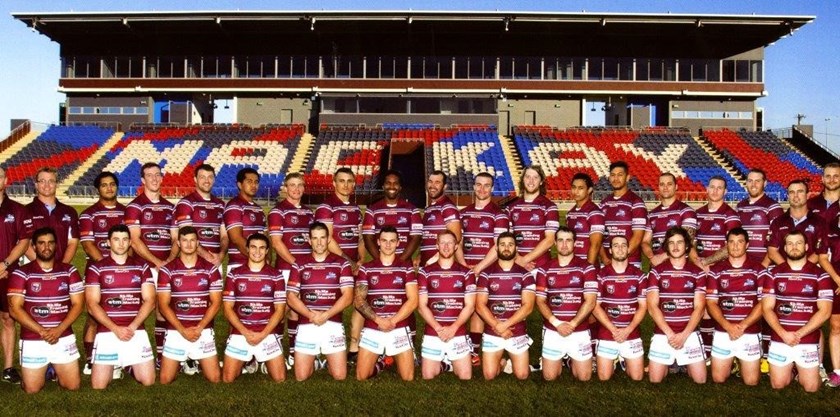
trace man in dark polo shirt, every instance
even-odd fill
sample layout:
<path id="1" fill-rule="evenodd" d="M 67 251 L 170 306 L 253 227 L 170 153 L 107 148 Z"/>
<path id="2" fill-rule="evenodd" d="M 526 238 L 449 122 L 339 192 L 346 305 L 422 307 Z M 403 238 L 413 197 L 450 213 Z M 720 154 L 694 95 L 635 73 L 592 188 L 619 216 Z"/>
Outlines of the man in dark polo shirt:
<path id="1" fill-rule="evenodd" d="M 13 360 L 15 344 L 15 323 L 9 314 L 9 308 L 7 296 L 8 279 L 18 264 L 18 260 L 25 252 L 29 245 L 28 241 L 24 236 L 25 232 L 23 226 L 24 206 L 8 197 L 5 192 L 7 184 L 6 170 L 0 166 L 0 218 L 2 218 L 2 229 L 0 233 L 0 324 L 2 324 L 2 332 L 0 332 L 0 345 L 3 351 L 3 365 L 2 380 L 11 383 L 20 383 L 21 378 L 18 372 L 13 366 Z"/>
<path id="2" fill-rule="evenodd" d="M 43 167 L 37 171 L 35 178 L 35 185 L 37 193 L 33 201 L 25 206 L 25 214 L 23 223 L 27 239 L 31 238 L 33 231 L 45 227 L 51 227 L 56 233 L 56 260 L 65 263 L 71 263 L 79 243 L 80 237 L 78 215 L 75 209 L 58 201 L 56 197 L 57 181 L 57 169 L 50 167 Z M 31 260 L 35 260 L 35 251 L 31 246 L 26 253 L 26 257 Z"/>
<path id="3" fill-rule="evenodd" d="M 826 224 L 818 213 L 808 210 L 806 203 L 808 188 L 807 184 L 801 180 L 794 180 L 787 186 L 788 199 L 790 206 L 789 210 L 775 219 L 771 224 L 768 234 L 768 256 L 772 263 L 779 265 L 786 261 L 786 257 L 783 251 L 785 238 L 792 230 L 799 230 L 804 234 L 808 247 L 806 251 L 806 260 L 813 263 L 818 263 L 818 256 L 827 252 L 827 239 L 828 229 Z"/>

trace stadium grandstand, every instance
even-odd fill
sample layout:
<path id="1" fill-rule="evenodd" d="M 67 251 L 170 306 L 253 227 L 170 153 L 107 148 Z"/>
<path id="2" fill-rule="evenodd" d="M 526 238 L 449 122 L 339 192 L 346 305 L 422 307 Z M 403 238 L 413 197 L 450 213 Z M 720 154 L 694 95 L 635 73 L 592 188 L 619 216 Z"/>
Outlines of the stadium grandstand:
<path id="1" fill-rule="evenodd" d="M 684 201 L 703 201 L 708 178 L 718 175 L 726 178 L 730 202 L 744 197 L 747 170 L 756 167 L 767 171 L 769 195 L 783 201 L 785 184 L 798 177 L 819 185 L 821 166 L 838 158 L 809 137 L 807 129 L 789 128 L 781 136 L 766 130 L 756 100 L 766 95 L 764 49 L 812 21 L 812 16 L 520 12 L 346 11 L 207 11 L 203 12 L 109 12 L 13 13 L 15 18 L 60 45 L 61 72 L 57 88 L 67 96 L 61 107 L 61 124 L 44 128 L 25 121 L 0 144 L 0 156 L 8 169 L 12 195 L 33 195 L 32 174 L 43 165 L 58 166 L 59 192 L 72 198 L 95 197 L 92 180 L 101 170 L 116 172 L 121 182 L 120 196 L 130 198 L 139 191 L 139 167 L 145 162 L 159 162 L 165 170 L 164 195 L 176 197 L 191 192 L 193 167 L 205 162 L 217 167 L 216 194 L 226 199 L 236 194 L 235 173 L 246 165 L 262 173 L 259 196 L 264 201 L 274 200 L 287 172 L 305 172 L 309 204 L 331 192 L 332 173 L 339 167 L 350 167 L 357 176 L 357 203 L 364 204 L 377 197 L 381 172 L 393 167 L 405 173 L 404 189 L 416 205 L 425 207 L 424 178 L 435 169 L 450 175 L 449 190 L 460 206 L 470 203 L 473 175 L 486 171 L 496 178 L 494 196 L 501 200 L 517 194 L 521 167 L 537 163 L 545 168 L 550 199 L 569 200 L 569 183 L 575 172 L 586 172 L 597 179 L 597 192 L 608 192 L 607 169 L 612 161 L 627 160 L 634 176 L 630 187 L 652 202 L 660 172 L 674 173 Z M 604 113 L 604 125 L 588 124 L 596 107 Z M 231 121 L 219 122 L 220 110 L 229 110 Z"/>

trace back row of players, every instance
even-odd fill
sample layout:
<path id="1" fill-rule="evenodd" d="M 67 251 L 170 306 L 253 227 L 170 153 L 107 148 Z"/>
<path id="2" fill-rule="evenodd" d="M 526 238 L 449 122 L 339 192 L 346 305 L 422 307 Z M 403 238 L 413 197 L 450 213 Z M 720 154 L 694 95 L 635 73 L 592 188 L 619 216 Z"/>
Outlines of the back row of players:
<path id="1" fill-rule="evenodd" d="M 259 185 L 259 173 L 246 167 L 237 174 L 238 195 L 226 204 L 211 195 L 216 172 L 206 164 L 195 169 L 196 190 L 174 205 L 159 195 L 163 176 L 159 165 L 150 162 L 141 168 L 143 192 L 126 207 L 116 201 L 117 177 L 107 171 L 94 180 L 101 199 L 77 218 L 74 210 L 56 200 L 56 171 L 47 167 L 36 174 L 37 197 L 24 208 L 1 193 L 0 214 L 5 218 L 0 277 L 10 277 L 6 310 L 22 325 L 21 359 L 24 389 L 32 393 L 43 387 L 46 364 L 53 363 L 63 387 L 78 387 L 77 353 L 70 326 L 81 312 L 86 297 L 90 316 L 84 337 L 94 388 L 107 387 L 114 365 L 131 366 L 136 379 L 147 384 L 154 382 L 153 354 L 143 331 L 135 333 L 152 310 L 157 310 L 156 341 L 163 383 L 171 382 L 186 359 L 198 360 L 207 379 L 233 381 L 254 356 L 276 381 L 285 377 L 280 340 L 287 301 L 290 308 L 287 326 L 289 354 L 297 379 L 307 379 L 316 367 L 318 354 L 325 354 L 331 375 L 342 380 L 346 373 L 346 347 L 340 312 L 355 304 L 349 354 L 357 354 L 357 378 L 368 378 L 386 366 L 380 355 L 394 356 L 400 376 L 410 380 L 414 374 L 413 341 L 415 307 L 426 322 L 422 351 L 422 376 L 430 379 L 450 365 L 460 378 L 471 378 L 471 363 L 481 362 L 486 379 L 499 374 L 506 350 L 512 372 L 521 379 L 529 375 L 528 339 L 524 321 L 535 305 L 544 318 L 542 372 L 548 381 L 560 375 L 562 359 L 568 355 L 575 378 L 590 379 L 594 343 L 600 379 L 609 379 L 620 356 L 631 379 L 642 379 L 645 370 L 638 326 L 648 312 L 656 325 L 648 357 L 650 381 L 661 382 L 671 364 L 685 365 L 695 382 L 705 382 L 707 348 L 711 350 L 713 381 L 725 381 L 737 356 L 745 383 L 758 383 L 762 332 L 771 339 L 768 356 L 772 386 L 788 386 L 795 362 L 801 383 L 809 392 L 820 387 L 820 327 L 832 312 L 832 290 L 840 280 L 834 268 L 840 174 L 840 165 L 828 164 L 823 177 L 823 193 L 807 201 L 807 184 L 796 180 L 788 186 L 789 212 L 764 194 L 765 174 L 757 169 L 748 174 L 748 197 L 734 210 L 724 203 L 726 180 L 712 177 L 707 189 L 709 203 L 696 211 L 676 199 L 677 179 L 667 172 L 660 177 L 661 204 L 648 213 L 642 200 L 628 189 L 629 166 L 620 161 L 611 165 L 609 180 L 614 192 L 598 206 L 591 199 L 594 183 L 585 173 L 574 176 L 571 185 L 575 203 L 561 228 L 557 205 L 545 197 L 544 175 L 538 166 L 526 167 L 519 186 L 523 194 L 502 210 L 492 202 L 493 176 L 481 173 L 475 177 L 475 203 L 459 211 L 446 195 L 446 174 L 434 171 L 427 180 L 428 206 L 423 213 L 401 197 L 401 176 L 396 170 L 384 173 L 384 199 L 369 206 L 364 215 L 351 202 L 356 178 L 348 168 L 334 174 L 335 193 L 313 211 L 301 204 L 305 185 L 300 173 L 285 177 L 285 197 L 268 215 L 268 238 L 264 210 L 253 201 Z M 211 322 L 221 306 L 233 329 L 225 353 L 224 376 L 218 366 Z M 11 363 L 15 323 L 3 312 L 4 380 L 17 378 Z M 831 319 L 832 386 L 840 383 L 840 314 Z M 78 274 L 69 264 L 80 241 L 88 259 L 84 291 Z M 647 276 L 640 271 L 642 252 L 654 266 Z M 229 254 L 226 284 L 219 271 L 225 253 Z M 700 335 L 704 314 L 709 318 L 707 342 Z M 23 255 L 36 261 L 17 268 L 17 259 Z M 270 248 L 276 253 L 276 269 L 269 265 Z M 549 256 L 554 245 L 559 257 Z"/>

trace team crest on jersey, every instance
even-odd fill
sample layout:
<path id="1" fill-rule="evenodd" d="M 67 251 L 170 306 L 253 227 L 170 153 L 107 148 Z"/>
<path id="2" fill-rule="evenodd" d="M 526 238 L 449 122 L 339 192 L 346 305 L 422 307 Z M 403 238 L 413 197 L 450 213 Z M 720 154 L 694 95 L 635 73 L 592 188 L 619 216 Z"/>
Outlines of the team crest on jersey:
<path id="1" fill-rule="evenodd" d="M 377 285 L 379 281 L 379 277 L 378 275 L 374 275 L 370 277 L 369 281 L 371 285 Z"/>
<path id="2" fill-rule="evenodd" d="M 172 282 L 174 287 L 180 287 L 182 284 L 182 279 L 180 278 L 174 278 Z"/>
<path id="3" fill-rule="evenodd" d="M 343 222 L 344 222 L 348 221 L 349 217 L 347 213 L 340 213 L 339 216 L 339 220 Z"/>
<path id="4" fill-rule="evenodd" d="M 498 291 L 499 287 L 500 287 L 498 283 L 496 282 L 492 282 L 489 286 L 492 291 Z"/>
<path id="5" fill-rule="evenodd" d="M 136 284 L 141 282 L 141 277 L 138 275 L 133 275 L 131 281 L 132 284 Z"/>
<path id="6" fill-rule="evenodd" d="M 33 282 L 30 287 L 30 289 L 33 293 L 37 293 L 41 291 L 41 283 L 37 282 Z"/>
<path id="7" fill-rule="evenodd" d="M 304 280 L 309 280 L 311 277 L 311 272 L 309 271 L 305 271 L 304 273 L 303 271 L 302 278 Z"/>
<path id="8" fill-rule="evenodd" d="M 626 212 L 624 209 L 619 209 L 616 213 L 616 217 L 625 217 L 627 213 Z"/>
<path id="9" fill-rule="evenodd" d="M 237 290 L 240 292 L 245 292 L 247 288 L 247 286 L 245 282 L 241 282 L 237 284 Z"/>
<path id="10" fill-rule="evenodd" d="M 728 288 L 729 284 L 729 280 L 727 279 L 723 279 L 723 277 L 720 281 L 720 284 L 721 288 Z"/>
<path id="11" fill-rule="evenodd" d="M 677 226 L 677 221 L 674 219 L 669 219 L 669 220 L 667 223 L 667 227 L 669 228 Z"/>
<path id="12" fill-rule="evenodd" d="M 69 287 L 67 283 L 65 282 L 63 282 L 59 284 L 58 291 L 66 291 Z"/>
<path id="13" fill-rule="evenodd" d="M 382 226 L 384 224 L 385 220 L 384 218 L 380 217 L 381 218 L 377 218 L 376 221 L 377 225 Z"/>
<path id="14" fill-rule="evenodd" d="M 531 223 L 539 223 L 541 220 L 541 216 L 537 213 L 533 213 L 530 217 L 530 219 L 529 219 Z"/>
<path id="15" fill-rule="evenodd" d="M 66 223 L 67 222 L 71 222 L 72 219 L 71 219 L 70 215 L 66 214 L 62 217 L 62 219 L 61 221 Z"/>
<path id="16" fill-rule="evenodd" d="M 463 282 L 460 280 L 456 280 L 453 285 L 454 288 L 462 288 L 463 286 Z"/>
<path id="17" fill-rule="evenodd" d="M 519 214 L 520 213 L 517 212 L 513 213 L 512 219 L 515 223 L 516 222 L 519 220 Z"/>
<path id="18" fill-rule="evenodd" d="M 512 287 L 514 291 L 518 291 L 521 290 L 521 283 L 517 282 L 515 283 L 514 283 L 513 287 Z"/>
<path id="19" fill-rule="evenodd" d="M 398 285 L 402 285 L 404 282 L 402 277 L 398 276 L 396 276 L 393 281 L 393 284 Z"/>
<path id="20" fill-rule="evenodd" d="M 299 223 L 299 219 L 298 216 L 294 216 L 294 215 L 290 217 L 290 223 L 295 225 Z"/>
<path id="21" fill-rule="evenodd" d="M 614 294 L 615 290 L 615 289 L 614 285 L 610 284 L 609 284 L 607 285 L 606 286 L 606 292 L 609 294 Z"/>
<path id="22" fill-rule="evenodd" d="M 815 230 L 813 225 L 808 225 L 805 230 L 804 233 L 813 233 L 814 231 Z"/>
<path id="23" fill-rule="evenodd" d="M 430 281 L 430 286 L 435 289 L 437 289 L 439 286 L 440 285 L 439 280 L 435 279 L 434 279 Z"/>
<path id="24" fill-rule="evenodd" d="M 250 213 L 249 217 L 251 222 L 255 222 L 256 220 L 256 215 L 254 213 Z"/>
<path id="25" fill-rule="evenodd" d="M 204 210 L 199 210 L 199 217 L 202 219 L 206 219 L 207 217 L 207 212 Z"/>
<path id="26" fill-rule="evenodd" d="M 663 288 L 669 288 L 670 284 L 670 283 L 669 279 L 662 279 L 660 283 L 660 286 Z"/>
<path id="27" fill-rule="evenodd" d="M 99 228 L 103 228 L 107 227 L 107 223 L 106 219 L 99 219 L 97 223 Z"/>
<path id="28" fill-rule="evenodd" d="M 103 280 L 106 284 L 110 284 L 109 285 L 114 283 L 115 279 L 113 275 L 105 275 Z"/>
<path id="29" fill-rule="evenodd" d="M 694 282 L 692 281 L 688 281 L 684 284 L 684 288 L 689 289 L 693 289 L 694 287 Z"/>
<path id="30" fill-rule="evenodd" d="M 750 222 L 753 223 L 759 223 L 763 221 L 763 219 L 761 215 L 756 213 L 750 218 Z"/>
<path id="31" fill-rule="evenodd" d="M 261 288 L 261 292 L 265 294 L 271 294 L 272 292 L 272 288 L 270 285 L 266 284 Z"/>
<path id="32" fill-rule="evenodd" d="M 486 221 L 482 221 L 479 227 L 482 229 L 489 230 L 491 227 L 490 222 Z"/>
<path id="33" fill-rule="evenodd" d="M 721 225 L 716 223 L 712 225 L 711 230 L 711 231 L 716 232 L 720 232 L 722 229 Z"/>
<path id="34" fill-rule="evenodd" d="M 553 286 L 555 283 L 556 282 L 555 277 L 551 276 L 552 277 L 549 277 L 547 281 L 548 281 L 549 286 Z"/>
<path id="35" fill-rule="evenodd" d="M 802 293 L 809 293 L 813 292 L 813 288 L 811 285 L 807 284 L 802 289 Z"/>
<path id="36" fill-rule="evenodd" d="M 779 292 L 784 292 L 786 289 L 786 283 L 784 282 L 778 282 L 777 284 L 777 288 Z"/>
<path id="37" fill-rule="evenodd" d="M 337 274 L 334 272 L 329 272 L 328 274 L 327 272 L 326 279 L 329 280 L 334 280 L 337 278 Z"/>
<path id="38" fill-rule="evenodd" d="M 208 286 L 208 280 L 205 278 L 201 278 L 198 283 L 199 287 L 203 287 Z"/>
<path id="39" fill-rule="evenodd" d="M 149 221 L 150 221 L 153 219 L 153 215 L 152 212 L 147 212 L 149 211 L 145 212 L 144 213 L 144 220 Z"/>

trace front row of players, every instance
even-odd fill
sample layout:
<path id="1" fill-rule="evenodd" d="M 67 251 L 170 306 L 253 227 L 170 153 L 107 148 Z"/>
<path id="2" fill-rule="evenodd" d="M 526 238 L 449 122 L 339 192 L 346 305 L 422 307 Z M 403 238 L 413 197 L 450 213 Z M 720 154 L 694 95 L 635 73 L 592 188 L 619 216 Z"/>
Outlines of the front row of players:
<path id="1" fill-rule="evenodd" d="M 60 386 L 76 390 L 80 384 L 77 347 L 71 326 L 87 303 L 88 312 L 99 322 L 93 353 L 92 387 L 103 390 L 110 383 L 114 366 L 129 367 L 134 378 L 145 386 L 155 383 L 154 355 L 143 323 L 156 307 L 167 323 L 160 374 L 160 383 L 169 384 L 177 377 L 181 361 L 198 360 L 206 380 L 232 382 L 252 358 L 264 364 L 273 381 L 286 379 L 280 327 L 287 305 L 302 317 L 295 345 L 295 378 L 302 381 L 312 376 L 321 353 L 333 379 L 345 379 L 347 366 L 342 312 L 353 303 L 365 319 L 355 377 L 364 381 L 394 362 L 401 379 L 410 380 L 414 377 L 413 314 L 416 308 L 425 322 L 420 375 L 429 380 L 450 366 L 459 379 L 472 378 L 471 343 L 465 327 L 474 311 L 486 324 L 482 342 L 482 368 L 485 379 L 494 379 L 507 364 L 518 379 L 529 376 L 529 339 L 524 322 L 535 306 L 543 317 L 542 372 L 547 381 L 559 377 L 565 356 L 575 379 L 589 380 L 592 373 L 592 336 L 598 341 L 595 353 L 599 380 L 610 380 L 618 361 L 634 381 L 644 377 L 644 354 L 639 325 L 648 313 L 656 324 L 648 353 L 650 382 L 662 382 L 672 364 L 684 365 L 693 381 L 703 384 L 707 377 L 703 345 L 697 329 L 706 308 L 716 324 L 711 357 L 712 380 L 724 382 L 737 358 L 744 383 L 755 386 L 760 379 L 761 331 L 772 333 L 769 355 L 771 385 L 778 389 L 790 384 L 794 364 L 805 391 L 816 391 L 819 387 L 819 328 L 830 316 L 833 293 L 828 275 L 806 260 L 807 244 L 802 232 L 790 232 L 783 242 L 787 261 L 768 271 L 747 258 L 748 232 L 737 227 L 726 235 L 728 258 L 711 268 L 710 277 L 687 259 L 692 239 L 683 228 L 670 228 L 663 239 L 667 258 L 645 275 L 628 261 L 629 243 L 623 235 L 611 238 L 609 253 L 612 262 L 599 271 L 573 254 L 575 233 L 562 226 L 556 234 L 557 259 L 531 273 L 515 263 L 516 241 L 514 233 L 502 232 L 496 239 L 497 261 L 475 278 L 471 270 L 455 262 L 456 236 L 445 230 L 437 238 L 438 259 L 415 274 L 412 264 L 397 257 L 398 230 L 385 225 L 378 236 L 379 257 L 361 266 L 354 286 L 350 262 L 328 251 L 329 233 L 324 223 L 314 222 L 309 229 L 312 253 L 296 261 L 286 284 L 280 272 L 267 264 L 270 242 L 262 233 L 247 238 L 247 262 L 231 270 L 224 285 L 218 267 L 197 255 L 198 235 L 191 225 L 178 230 L 179 257 L 161 267 L 156 284 L 149 265 L 129 256 L 130 232 L 124 224 L 112 227 L 107 235 L 113 255 L 91 265 L 83 283 L 75 267 L 55 260 L 56 233 L 48 228 L 38 229 L 31 238 L 36 260 L 15 271 L 9 279 L 10 314 L 21 324 L 22 389 L 35 393 L 44 387 L 48 365 L 53 364 Z M 212 321 L 221 307 L 232 329 L 219 367 Z M 600 323 L 597 334 L 590 335 L 590 314 Z M 762 317 L 770 329 L 758 328 Z"/>

